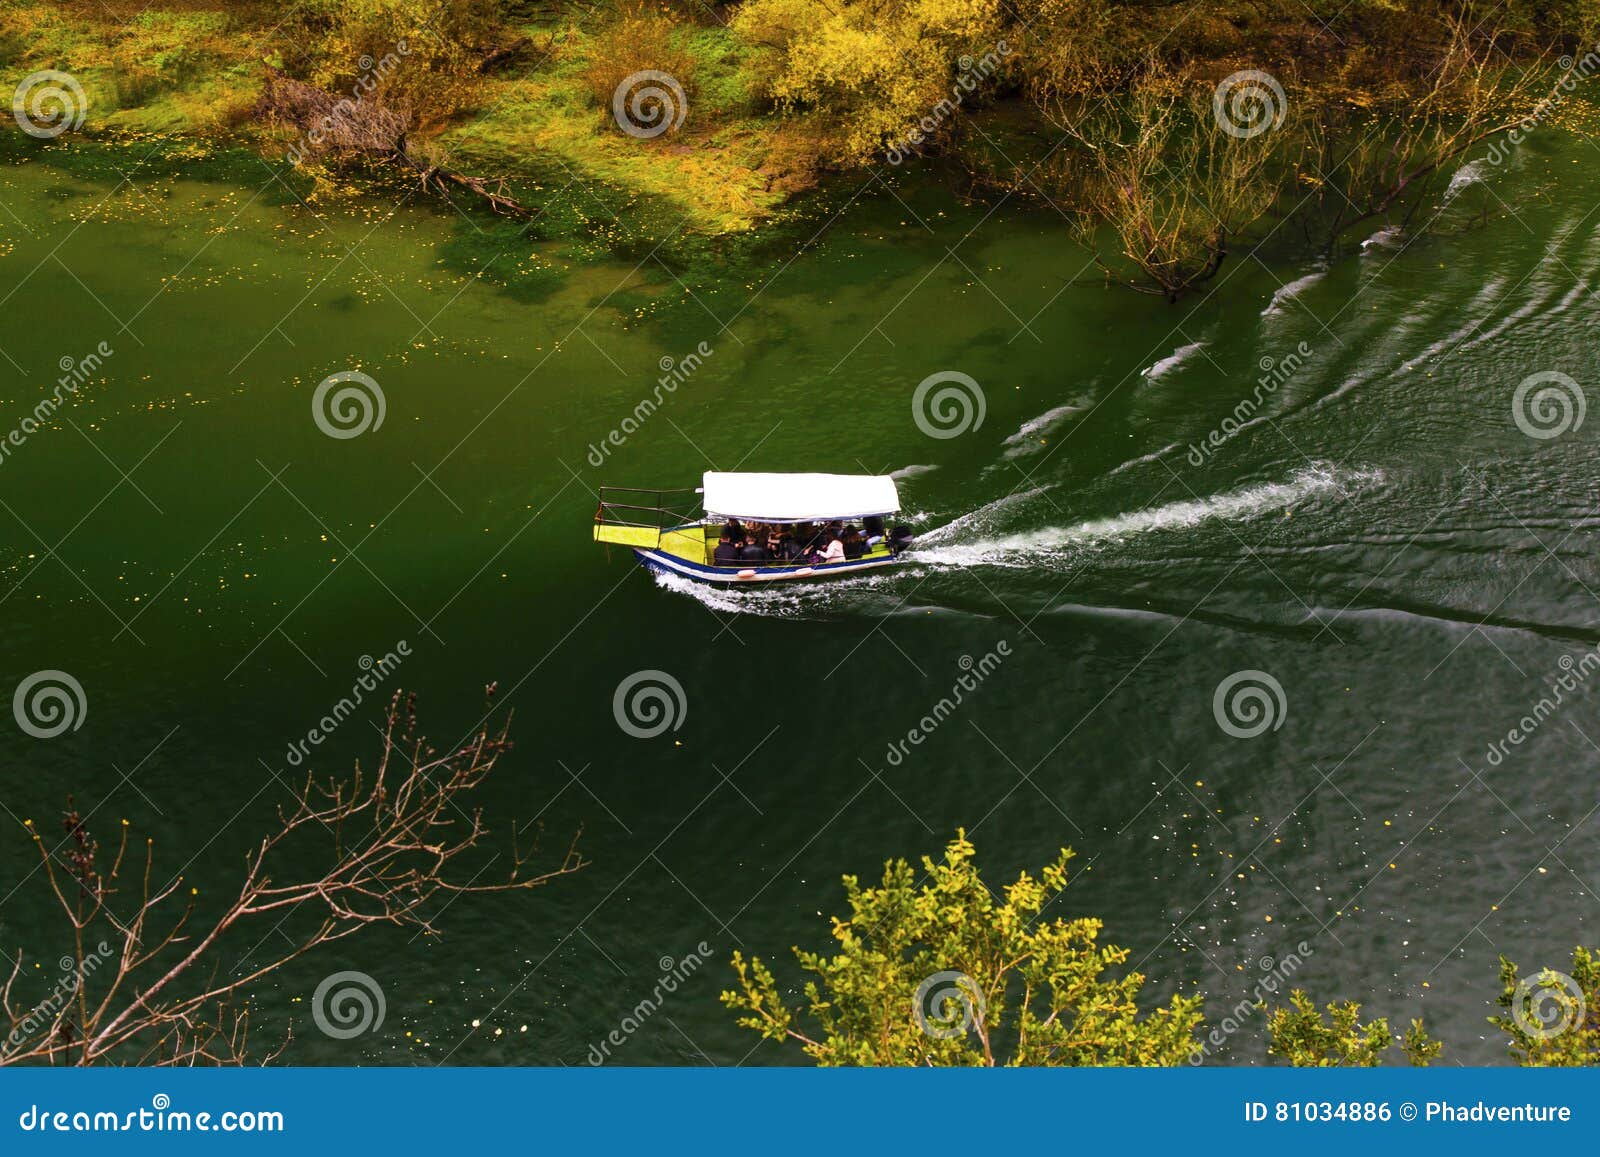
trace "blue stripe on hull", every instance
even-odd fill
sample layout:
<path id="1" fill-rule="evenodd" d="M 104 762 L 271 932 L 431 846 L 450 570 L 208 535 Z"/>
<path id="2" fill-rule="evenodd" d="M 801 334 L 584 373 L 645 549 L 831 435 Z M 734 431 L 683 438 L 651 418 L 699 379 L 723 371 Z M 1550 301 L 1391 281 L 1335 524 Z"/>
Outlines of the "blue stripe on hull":
<path id="1" fill-rule="evenodd" d="M 893 556 L 808 566 L 764 566 L 748 568 L 722 567 L 695 563 L 658 551 L 635 548 L 634 553 L 646 568 L 677 574 L 698 581 L 729 585 L 757 585 L 768 582 L 835 577 L 859 573 L 897 564 L 901 559 Z M 750 572 L 748 577 L 740 578 L 741 571 Z"/>

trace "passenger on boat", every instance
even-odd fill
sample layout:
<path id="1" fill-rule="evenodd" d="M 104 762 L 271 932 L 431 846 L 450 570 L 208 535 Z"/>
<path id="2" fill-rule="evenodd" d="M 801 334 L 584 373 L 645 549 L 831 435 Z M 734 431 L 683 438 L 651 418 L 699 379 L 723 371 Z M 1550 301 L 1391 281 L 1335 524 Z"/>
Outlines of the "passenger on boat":
<path id="1" fill-rule="evenodd" d="M 846 557 L 844 543 L 840 537 L 830 533 L 826 547 L 821 553 L 821 562 L 828 563 L 843 561 Z"/>
<path id="2" fill-rule="evenodd" d="M 848 560 L 858 560 L 866 553 L 866 543 L 857 529 L 852 526 L 845 529 L 841 539 L 843 557 Z"/>
<path id="3" fill-rule="evenodd" d="M 746 531 L 738 519 L 730 516 L 725 523 L 724 536 L 736 546 L 743 546 L 747 539 Z"/>
<path id="4" fill-rule="evenodd" d="M 763 562 L 768 561 L 767 551 L 758 540 L 752 539 L 744 544 L 739 551 L 739 556 L 742 562 Z"/>
<path id="5" fill-rule="evenodd" d="M 882 518 L 876 515 L 869 515 L 863 519 L 863 531 L 867 547 L 871 548 L 884 540 L 885 530 Z"/>
<path id="6" fill-rule="evenodd" d="M 739 549 L 735 544 L 730 530 L 725 529 L 721 535 L 721 539 L 714 552 L 714 561 L 717 566 L 737 566 L 740 561 L 740 554 Z"/>

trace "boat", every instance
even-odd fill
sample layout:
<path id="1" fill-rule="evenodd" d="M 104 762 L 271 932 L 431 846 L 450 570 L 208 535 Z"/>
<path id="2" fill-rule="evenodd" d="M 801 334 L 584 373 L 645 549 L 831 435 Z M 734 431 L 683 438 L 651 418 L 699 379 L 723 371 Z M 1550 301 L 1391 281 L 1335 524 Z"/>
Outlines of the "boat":
<path id="1" fill-rule="evenodd" d="M 699 488 L 670 490 L 601 486 L 594 528 L 594 541 L 629 548 L 647 569 L 707 583 L 741 585 L 841 577 L 896 566 L 911 542 L 910 529 L 897 525 L 877 538 L 859 558 L 809 564 L 793 561 L 742 561 L 737 565 L 719 565 L 714 554 L 726 522 L 788 526 L 876 520 L 886 527 L 900 509 L 897 485 L 890 476 L 813 473 L 743 473 L 706 471 Z"/>

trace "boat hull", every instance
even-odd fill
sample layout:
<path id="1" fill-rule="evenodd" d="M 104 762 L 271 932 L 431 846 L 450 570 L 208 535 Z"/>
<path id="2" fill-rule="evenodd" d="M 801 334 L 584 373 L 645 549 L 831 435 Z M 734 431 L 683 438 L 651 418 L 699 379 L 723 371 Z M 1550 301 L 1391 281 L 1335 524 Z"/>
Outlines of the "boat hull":
<path id="1" fill-rule="evenodd" d="M 678 575 L 695 581 L 726 586 L 753 586 L 776 582 L 809 581 L 848 576 L 895 566 L 901 562 L 901 557 L 893 555 L 812 565 L 743 567 L 722 567 L 697 563 L 660 550 L 634 548 L 634 554 L 645 567 L 653 571 Z"/>

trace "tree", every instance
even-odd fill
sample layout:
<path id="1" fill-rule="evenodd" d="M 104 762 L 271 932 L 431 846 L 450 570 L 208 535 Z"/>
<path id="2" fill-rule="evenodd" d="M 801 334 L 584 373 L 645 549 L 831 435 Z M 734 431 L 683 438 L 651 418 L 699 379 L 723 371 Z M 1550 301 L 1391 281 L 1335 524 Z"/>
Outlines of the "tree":
<path id="1" fill-rule="evenodd" d="M 1361 1024 L 1361 1005 L 1353 1001 L 1328 1004 L 1324 1014 L 1302 989 L 1290 992 L 1290 1007 L 1271 1010 L 1268 1015 L 1269 1055 L 1285 1058 L 1294 1067 L 1372 1067 L 1381 1064 L 1384 1055 L 1396 1042 L 1384 1017 Z M 1439 1056 L 1443 1044 L 1427 1036 L 1422 1020 L 1415 1018 L 1399 1043 L 1409 1062 L 1423 1068 Z"/>
<path id="2" fill-rule="evenodd" d="M 1534 1067 L 1562 1067 L 1600 1064 L 1600 953 L 1576 946 L 1570 975 L 1545 968 L 1532 980 L 1520 980 L 1518 966 L 1502 956 L 1499 961 L 1502 990 L 1496 1002 L 1506 1012 L 1489 1020 L 1508 1035 L 1510 1054 L 1519 1065 Z"/>
<path id="3" fill-rule="evenodd" d="M 1137 82 L 1129 94 L 1087 103 L 1075 102 L 1056 124 L 1079 141 L 1083 151 L 1063 153 L 1041 170 L 1048 187 L 1064 188 L 1079 208 L 1074 218 L 1079 237 L 1109 279 L 1174 302 L 1216 276 L 1240 235 L 1272 207 L 1281 192 L 1273 162 L 1278 147 L 1273 131 L 1239 133 L 1213 111 L 1211 98 L 1184 93 L 1185 79 L 1151 73 Z M 1100 253 L 1101 227 L 1108 225 L 1127 268 Z M 1280 106 L 1262 109 L 1268 120 L 1287 112 Z"/>
<path id="4" fill-rule="evenodd" d="M 761 49 L 762 62 L 756 66 L 756 84 L 782 111 L 802 113 L 835 143 L 834 156 L 856 163 L 869 163 L 886 152 L 894 159 L 916 152 L 954 129 L 961 106 L 993 87 L 1011 53 L 1004 39 L 1004 5 L 995 0 L 747 0 L 735 11 L 732 26 L 740 37 Z"/>
<path id="5" fill-rule="evenodd" d="M 385 105 L 405 113 L 425 129 L 438 126 L 482 98 L 478 78 L 484 63 L 498 51 L 498 41 L 507 34 L 497 0 L 295 0 L 283 17 L 285 41 L 299 46 L 287 69 L 318 87 L 344 95 L 371 95 Z"/>
<path id="6" fill-rule="evenodd" d="M 1201 997 L 1175 995 L 1168 1005 L 1141 1014 L 1137 1001 L 1145 979 L 1142 974 L 1106 975 L 1127 962 L 1128 949 L 1098 943 L 1102 922 L 1091 918 L 1042 920 L 1045 909 L 1065 890 L 1071 851 L 1064 849 L 1037 881 L 1025 871 L 997 898 L 979 876 L 974 847 L 961 830 L 947 848 L 942 863 L 923 857 L 923 884 L 904 859 L 885 863 L 881 886 L 864 888 L 853 875 L 843 879 L 850 915 L 831 924 L 840 951 L 834 956 L 794 949 L 800 966 L 816 977 L 805 984 L 806 1010 L 816 1027 L 802 1027 L 802 1011 L 787 1008 L 771 970 L 758 958 L 732 957 L 739 985 L 720 997 L 725 1005 L 742 1013 L 737 1023 L 775 1041 L 794 1040 L 820 1065 L 1174 1065 L 1186 1062 L 1198 1045 L 1193 1034 L 1201 1019 Z"/>
<path id="7" fill-rule="evenodd" d="M 1419 61 L 1398 53 L 1386 66 L 1327 84 L 1323 93 L 1307 89 L 1295 95 L 1307 108 L 1292 197 L 1301 202 L 1308 231 L 1321 232 L 1329 246 L 1354 225 L 1377 217 L 1401 226 L 1409 226 L 1445 167 L 1478 145 L 1531 119 L 1536 122 L 1570 80 L 1560 77 L 1551 56 L 1526 49 L 1513 59 L 1505 47 L 1516 42 L 1507 28 L 1465 11 L 1416 22 L 1419 40 L 1430 47 Z"/>
<path id="8" fill-rule="evenodd" d="M 277 827 L 245 851 L 243 881 L 214 908 L 202 908 L 198 889 L 181 872 L 161 883 L 151 840 L 141 855 L 130 849 L 129 824 L 124 820 L 108 865 L 84 818 L 70 807 L 62 823 L 65 837 L 53 848 L 30 821 L 25 824 L 40 856 L 40 876 L 62 920 L 63 948 L 39 958 L 62 961 L 63 978 L 42 998 L 32 969 L 25 974 L 21 948 L 0 993 L 0 1010 L 10 1029 L 0 1044 L 0 1064 L 240 1064 L 249 1059 L 249 987 L 320 946 L 380 925 L 434 932 L 435 902 L 469 894 L 534 889 L 584 866 L 574 841 L 554 867 L 528 874 L 530 855 L 511 849 L 507 874 L 479 883 L 493 862 L 469 875 L 466 863 L 487 833 L 480 811 L 462 806 L 511 746 L 503 729 L 495 736 L 481 729 L 462 745 L 442 754 L 416 735 L 411 699 L 391 701 L 380 754 L 372 774 L 320 782 L 310 774 L 278 812 Z M 219 947 L 248 937 L 247 943 L 285 943 L 262 961 L 230 977 L 219 975 Z"/>

